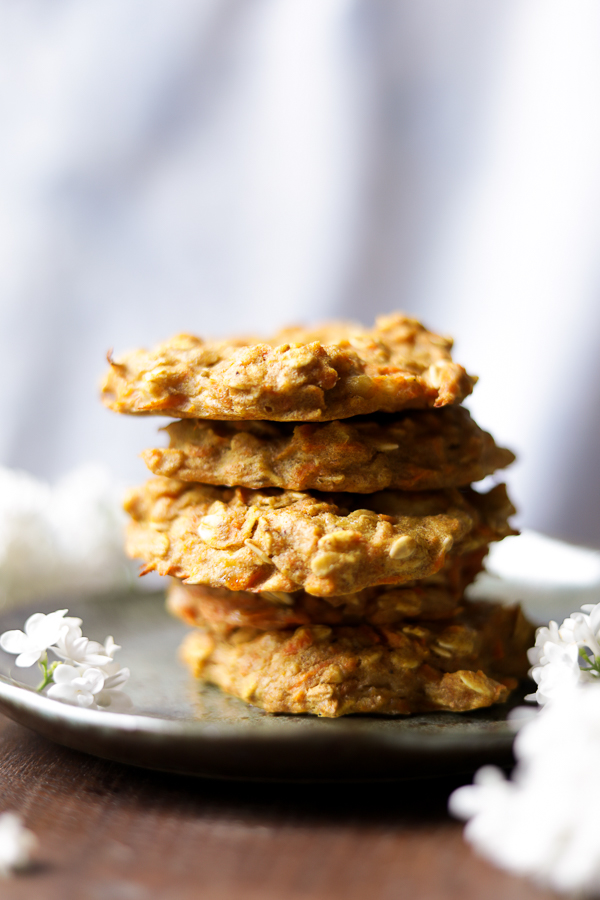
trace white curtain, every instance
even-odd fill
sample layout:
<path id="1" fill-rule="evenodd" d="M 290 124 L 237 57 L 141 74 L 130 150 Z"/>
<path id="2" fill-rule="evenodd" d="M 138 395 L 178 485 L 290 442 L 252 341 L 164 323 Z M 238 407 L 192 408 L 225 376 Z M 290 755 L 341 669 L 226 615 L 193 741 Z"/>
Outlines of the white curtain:
<path id="1" fill-rule="evenodd" d="M 478 420 L 520 453 L 521 461 L 508 476 L 525 525 L 600 546 L 600 485 L 595 458 L 599 435 L 597 259 L 600 139 L 600 6 L 585 0 L 508 0 L 500 5 L 471 0 L 85 0 L 0 0 L 0 396 L 3 412 L 0 461 L 52 478 L 89 459 L 106 461 L 122 478 L 142 480 L 146 473 L 136 454 L 155 440 L 156 420 L 131 420 L 104 412 L 95 396 L 105 352 L 153 343 L 182 329 L 207 334 L 273 329 L 287 322 L 346 315 L 370 322 L 377 313 L 401 307 L 457 338 L 456 358 L 482 377 L 471 403 Z"/>

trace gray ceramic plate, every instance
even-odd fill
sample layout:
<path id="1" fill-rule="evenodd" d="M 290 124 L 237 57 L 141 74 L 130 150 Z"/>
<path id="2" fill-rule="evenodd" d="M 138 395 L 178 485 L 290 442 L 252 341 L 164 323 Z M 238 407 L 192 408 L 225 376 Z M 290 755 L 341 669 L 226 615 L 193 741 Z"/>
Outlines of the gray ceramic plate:
<path id="1" fill-rule="evenodd" d="M 69 603 L 69 614 L 82 616 L 85 634 L 101 641 L 110 633 L 121 646 L 120 662 L 132 670 L 127 689 L 134 703 L 134 712 L 126 714 L 76 708 L 37 694 L 30 686 L 40 679 L 37 667 L 28 670 L 14 668 L 14 658 L 0 651 L 0 710 L 18 722 L 63 745 L 111 760 L 167 771 L 222 778 L 286 780 L 384 780 L 472 771 L 484 763 L 510 764 L 513 731 L 506 721 L 509 704 L 461 715 L 445 713 L 396 718 L 355 716 L 338 719 L 323 719 L 307 716 L 268 715 L 210 687 L 198 688 L 177 661 L 176 649 L 187 629 L 165 613 L 163 594 L 133 594 Z M 0 631 L 22 627 L 28 614 L 68 605 L 53 602 L 0 615 Z"/>

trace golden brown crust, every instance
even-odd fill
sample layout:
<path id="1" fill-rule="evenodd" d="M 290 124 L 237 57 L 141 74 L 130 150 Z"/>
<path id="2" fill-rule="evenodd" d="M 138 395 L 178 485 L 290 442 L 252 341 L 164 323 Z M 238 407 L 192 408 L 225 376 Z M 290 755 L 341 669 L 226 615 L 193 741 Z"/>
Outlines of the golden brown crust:
<path id="1" fill-rule="evenodd" d="M 102 402 L 117 412 L 136 414 L 159 414 L 180 418 L 237 419 L 258 419 L 282 421 L 323 421 L 382 411 L 394 412 L 407 408 L 437 407 L 461 402 L 471 391 L 475 380 L 450 358 L 451 340 L 433 334 L 415 320 L 399 314 L 378 318 L 372 329 L 345 322 L 327 324 L 313 330 L 289 328 L 268 339 L 244 339 L 225 341 L 206 341 L 190 335 L 179 335 L 149 351 L 142 350 L 129 353 L 117 361 L 109 357 L 111 368 L 102 385 Z"/>
<path id="2" fill-rule="evenodd" d="M 324 423 L 220 422 L 189 419 L 175 422 L 166 427 L 170 440 L 169 447 L 146 450 L 141 454 L 150 470 L 157 475 L 188 481 L 228 486 L 241 486 L 254 489 L 277 487 L 289 490 L 313 490 L 370 493 L 385 489 L 408 490 L 430 490 L 464 486 L 483 478 L 515 461 L 512 452 L 496 446 L 492 437 L 476 425 L 465 408 L 446 407 L 438 410 L 411 411 L 391 416 L 340 420 Z"/>
<path id="3" fill-rule="evenodd" d="M 526 652 L 534 631 L 517 607 L 506 608 L 493 603 L 469 604 L 462 615 L 451 622 L 406 625 L 402 628 L 375 628 L 365 625 L 353 627 L 303 626 L 294 630 L 262 631 L 241 628 L 225 638 L 204 627 L 189 634 L 182 647 L 182 657 L 195 676 L 268 711 L 293 714 L 308 713 L 331 717 L 354 713 L 405 714 L 437 710 L 466 711 L 504 701 L 527 670 Z"/>
<path id="4" fill-rule="evenodd" d="M 356 592 L 373 585 L 396 584 L 426 577 L 440 570 L 450 549 L 463 555 L 514 532 L 506 522 L 514 510 L 502 484 L 484 496 L 470 489 L 433 492 L 386 492 L 370 495 L 300 493 L 271 489 L 256 491 L 192 484 L 158 477 L 129 492 L 125 507 L 131 516 L 126 545 L 129 556 L 143 558 L 146 571 L 154 570 L 189 582 L 236 590 L 292 592 L 301 588 L 320 597 Z"/>
<path id="5" fill-rule="evenodd" d="M 427 620 L 448 619 L 460 612 L 464 589 L 481 569 L 487 547 L 468 555 L 450 558 L 439 572 L 428 578 L 395 587 L 379 587 L 367 588 L 358 593 L 322 598 L 299 591 L 292 594 L 267 592 L 257 593 L 214 588 L 204 585 L 188 585 L 174 578 L 167 592 L 167 607 L 171 613 L 191 625 L 198 626 L 206 623 L 225 634 L 239 627 L 268 631 L 313 624 L 342 625 L 372 624 L 377 626 L 392 625 L 411 619 Z"/>

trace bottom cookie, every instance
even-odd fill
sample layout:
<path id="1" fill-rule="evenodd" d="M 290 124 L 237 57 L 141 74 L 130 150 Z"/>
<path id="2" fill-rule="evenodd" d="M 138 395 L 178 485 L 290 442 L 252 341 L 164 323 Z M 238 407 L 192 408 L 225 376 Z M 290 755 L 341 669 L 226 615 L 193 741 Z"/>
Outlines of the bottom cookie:
<path id="1" fill-rule="evenodd" d="M 450 622 L 413 623 L 403 627 L 339 626 L 312 625 L 272 632 L 242 627 L 225 636 L 203 626 L 188 635 L 181 648 L 181 656 L 196 677 L 269 712 L 298 714 L 304 712 L 332 718 L 353 713 L 403 715 L 420 712 L 472 710 L 505 701 L 528 669 L 526 651 L 533 641 L 533 628 L 518 608 L 483 602 L 466 605 L 464 611 Z"/>

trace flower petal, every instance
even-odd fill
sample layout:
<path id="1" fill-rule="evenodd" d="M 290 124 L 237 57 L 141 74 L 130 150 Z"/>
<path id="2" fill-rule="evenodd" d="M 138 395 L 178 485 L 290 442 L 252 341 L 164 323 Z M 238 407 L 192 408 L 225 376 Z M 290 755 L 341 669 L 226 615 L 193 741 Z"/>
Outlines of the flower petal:
<path id="1" fill-rule="evenodd" d="M 54 671 L 53 675 L 54 681 L 57 685 L 70 685 L 80 674 L 79 669 L 73 666 L 66 664 L 59 664 Z"/>
<path id="2" fill-rule="evenodd" d="M 589 623 L 591 631 L 596 635 L 600 629 L 600 603 L 592 607 L 589 612 Z"/>
<path id="3" fill-rule="evenodd" d="M 61 644 L 71 642 L 77 639 L 82 639 L 82 632 L 80 626 L 65 624 L 61 628 L 57 644 Z"/>
<path id="4" fill-rule="evenodd" d="M 84 658 L 82 661 L 85 665 L 90 666 L 97 668 L 100 668 L 113 662 L 111 658 L 105 655 L 101 654 L 86 653 Z"/>
<path id="5" fill-rule="evenodd" d="M 107 678 L 117 674 L 120 670 L 119 663 L 115 660 L 110 659 L 105 663 L 99 667 Z"/>
<path id="6" fill-rule="evenodd" d="M 78 705 L 85 708 L 89 708 L 95 706 L 95 702 L 93 694 L 88 692 L 78 692 L 76 699 Z"/>
<path id="7" fill-rule="evenodd" d="M 46 649 L 59 639 L 61 631 L 64 626 L 64 622 L 63 617 L 67 610 L 60 610 L 47 615 L 39 614 L 35 614 L 29 617 L 25 624 L 25 632 L 32 642 L 42 649 Z"/>
<path id="8" fill-rule="evenodd" d="M 133 704 L 131 699 L 128 694 L 120 690 L 105 689 L 95 696 L 98 706 L 105 708 L 110 707 L 111 711 L 124 712 L 132 708 Z"/>
<path id="9" fill-rule="evenodd" d="M 31 852 L 36 849 L 38 842 L 33 833 L 24 827 L 21 817 L 15 813 L 5 812 L 0 814 L 0 869 L 3 875 L 7 876 L 14 871 L 24 868 L 30 861 Z"/>
<path id="10" fill-rule="evenodd" d="M 105 641 L 104 647 L 106 654 L 112 658 L 116 652 L 120 650 L 121 646 L 116 644 L 112 636 L 108 636 Z"/>
<path id="11" fill-rule="evenodd" d="M 63 702 L 72 703 L 76 702 L 76 691 L 68 684 L 52 684 L 47 690 L 47 696 L 49 697 Z"/>
<path id="12" fill-rule="evenodd" d="M 35 664 L 41 658 L 41 651 L 34 649 L 27 649 L 19 655 L 15 661 L 15 665 L 19 667 L 29 667 Z"/>
<path id="13" fill-rule="evenodd" d="M 32 631 L 35 631 L 39 626 L 44 624 L 47 618 L 46 614 L 39 613 L 35 613 L 30 616 L 26 621 L 24 626 L 24 630 L 27 636 L 31 637 Z"/>
<path id="14" fill-rule="evenodd" d="M 93 694 L 103 689 L 105 678 L 104 674 L 98 668 L 88 668 L 83 673 L 79 679 L 82 688 L 86 691 L 88 691 Z"/>
<path id="15" fill-rule="evenodd" d="M 130 678 L 130 671 L 126 666 L 114 674 L 105 679 L 105 683 L 104 684 L 105 688 L 110 690 L 119 688 Z"/>
<path id="16" fill-rule="evenodd" d="M 27 636 L 23 631 L 15 630 L 4 632 L 0 637 L 0 647 L 5 651 L 12 654 L 23 653 L 29 642 Z"/>

